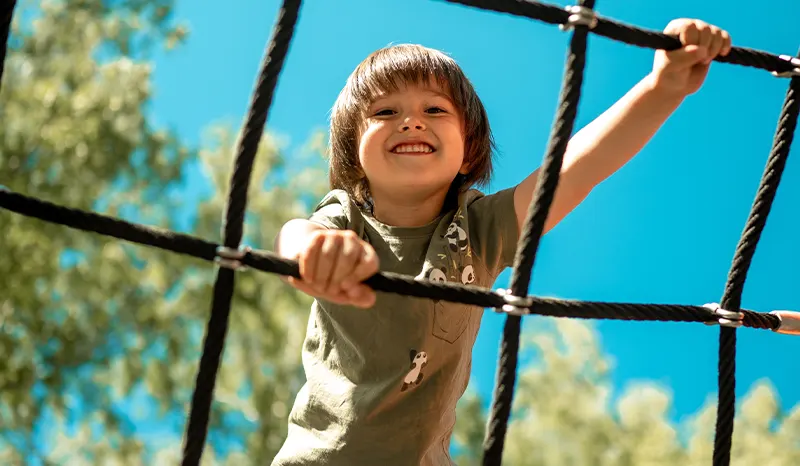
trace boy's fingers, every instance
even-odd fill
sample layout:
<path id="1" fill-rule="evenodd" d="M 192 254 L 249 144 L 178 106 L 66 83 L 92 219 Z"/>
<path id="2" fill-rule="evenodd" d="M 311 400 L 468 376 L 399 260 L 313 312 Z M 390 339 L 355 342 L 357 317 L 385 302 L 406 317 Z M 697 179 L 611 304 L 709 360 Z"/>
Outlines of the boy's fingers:
<path id="1" fill-rule="evenodd" d="M 676 34 L 684 47 L 694 45 L 707 49 L 707 53 L 706 62 L 710 62 L 714 58 L 720 55 L 725 56 L 730 52 L 731 46 L 730 34 L 718 27 L 699 20 L 680 19 L 671 21 L 663 31 L 668 34 Z"/>
<path id="2" fill-rule="evenodd" d="M 706 60 L 707 56 L 707 50 L 697 45 L 688 45 L 680 49 L 669 52 L 672 66 L 676 66 L 679 68 L 690 68 L 698 63 Z"/>
<path id="3" fill-rule="evenodd" d="M 376 298 L 375 291 L 366 286 L 358 284 L 346 290 L 342 289 L 335 291 L 323 293 L 316 289 L 308 283 L 293 277 L 288 277 L 288 282 L 297 289 L 317 299 L 322 299 L 336 304 L 345 305 L 351 305 L 362 308 L 367 308 L 374 305 Z"/>
<path id="4" fill-rule="evenodd" d="M 318 299 L 322 299 L 337 304 L 350 304 L 351 298 L 347 294 L 342 291 L 325 293 L 315 288 L 310 284 L 301 280 L 291 277 L 290 276 L 288 282 L 298 290 Z"/>
<path id="5" fill-rule="evenodd" d="M 696 44 L 708 50 L 709 50 L 713 42 L 714 38 L 713 33 L 711 29 L 707 24 L 703 23 L 699 23 L 697 26 L 698 32 L 698 39 Z"/>
<path id="6" fill-rule="evenodd" d="M 333 235 L 327 235 L 320 249 L 316 266 L 313 273 L 313 284 L 321 290 L 326 290 L 329 286 L 331 275 L 336 263 L 342 241 L 340 236 L 332 234 Z"/>
<path id="7" fill-rule="evenodd" d="M 372 247 L 367 247 L 362 250 L 361 260 L 356 265 L 351 274 L 346 278 L 345 283 L 349 285 L 360 282 L 370 277 L 379 271 L 379 265 L 377 255 Z"/>
<path id="8" fill-rule="evenodd" d="M 689 45 L 697 45 L 699 41 L 700 37 L 700 32 L 697 27 L 695 23 L 689 23 L 686 27 L 682 28 L 679 33 L 679 38 L 681 42 L 684 46 Z"/>
<path id="9" fill-rule="evenodd" d="M 712 41 L 708 49 L 708 60 L 710 61 L 719 56 L 725 44 L 725 41 L 722 35 L 722 32 L 719 28 L 711 26 L 712 37 Z"/>
<path id="10" fill-rule="evenodd" d="M 356 285 L 356 286 L 349 288 L 347 294 L 353 304 L 353 305 L 364 308 L 371 307 L 375 302 L 376 296 L 374 291 L 365 285 Z"/>
<path id="11" fill-rule="evenodd" d="M 320 247 L 325 238 L 321 235 L 317 235 L 312 237 L 307 248 L 297 258 L 300 274 L 303 279 L 308 281 L 312 281 L 316 270 Z"/>
<path id="12" fill-rule="evenodd" d="M 313 297 L 316 297 L 317 291 L 313 289 L 310 285 L 302 280 L 297 279 L 293 277 L 288 277 L 288 282 L 294 287 L 300 291 L 310 295 Z"/>
<path id="13" fill-rule="evenodd" d="M 719 35 L 721 46 L 719 54 L 721 56 L 727 56 L 729 53 L 732 46 L 730 34 L 724 30 L 720 30 Z"/>
<path id="14" fill-rule="evenodd" d="M 330 279 L 326 288 L 328 290 L 338 289 L 341 283 L 349 277 L 360 258 L 361 254 L 361 247 L 359 243 L 360 240 L 353 235 L 353 237 L 344 239 L 334 267 L 331 272 Z"/>

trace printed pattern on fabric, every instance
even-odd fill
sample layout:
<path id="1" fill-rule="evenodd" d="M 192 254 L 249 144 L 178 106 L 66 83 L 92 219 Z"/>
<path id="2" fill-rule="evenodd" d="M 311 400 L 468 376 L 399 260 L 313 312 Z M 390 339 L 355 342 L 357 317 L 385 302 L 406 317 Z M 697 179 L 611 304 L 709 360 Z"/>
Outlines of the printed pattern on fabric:
<path id="1" fill-rule="evenodd" d="M 288 437 L 271 466 L 352 466 L 364 464 L 387 466 L 451 466 L 450 439 L 455 422 L 455 409 L 469 382 L 472 350 L 484 310 L 475 306 L 379 292 L 374 307 L 366 310 L 315 300 L 312 306 L 303 347 L 303 364 L 307 379 L 296 399 L 288 419 Z M 513 189 L 486 196 L 474 189 L 462 194 L 457 207 L 421 227 L 397 227 L 384 224 L 362 211 L 344 191 L 334 190 L 321 201 L 310 220 L 327 228 L 351 230 L 375 248 L 382 269 L 426 280 L 490 287 L 499 273 L 513 261 L 518 233 L 513 201 Z"/>
<path id="2" fill-rule="evenodd" d="M 420 384 L 424 377 L 423 370 L 427 364 L 427 353 L 423 351 L 419 352 L 415 350 L 410 350 L 411 364 L 411 368 L 410 370 L 404 379 L 402 384 L 401 391 L 406 391 L 411 386 Z"/>
<path id="3" fill-rule="evenodd" d="M 470 246 L 467 221 L 460 206 L 443 236 L 444 241 L 437 242 L 440 250 L 428 255 L 429 262 L 425 264 L 427 269 L 423 274 L 426 279 L 439 282 L 455 282 L 463 284 L 471 284 L 475 282 L 475 272 L 473 264 L 473 252 Z M 469 318 L 468 306 L 450 303 L 446 306 L 440 300 L 434 300 L 433 336 L 452 344 L 461 336 L 468 326 Z"/>

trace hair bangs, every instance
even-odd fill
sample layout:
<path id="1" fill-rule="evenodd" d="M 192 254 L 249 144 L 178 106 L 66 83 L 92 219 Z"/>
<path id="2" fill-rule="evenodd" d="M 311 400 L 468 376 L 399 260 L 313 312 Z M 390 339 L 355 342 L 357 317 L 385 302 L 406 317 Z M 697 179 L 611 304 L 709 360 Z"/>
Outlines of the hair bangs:
<path id="1" fill-rule="evenodd" d="M 410 45 L 398 45 L 377 51 L 360 65 L 352 77 L 351 95 L 357 107 L 364 109 L 381 96 L 399 91 L 402 87 L 412 85 L 423 86 L 437 86 L 451 96 L 461 111 L 465 105 L 454 94 L 458 89 L 460 70 L 454 60 L 441 52 Z"/>

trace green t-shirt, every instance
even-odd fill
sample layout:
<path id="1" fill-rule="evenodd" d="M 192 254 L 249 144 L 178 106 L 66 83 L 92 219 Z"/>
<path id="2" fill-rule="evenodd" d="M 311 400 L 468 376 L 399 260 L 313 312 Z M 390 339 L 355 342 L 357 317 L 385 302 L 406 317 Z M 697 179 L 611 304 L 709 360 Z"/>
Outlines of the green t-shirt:
<path id="1" fill-rule="evenodd" d="M 455 421 L 455 405 L 466 389 L 470 377 L 472 351 L 484 310 L 479 307 L 378 292 L 375 305 L 368 310 L 317 300 L 312 305 L 302 356 L 307 381 L 297 396 L 289 418 L 288 437 L 272 465 L 381 466 L 450 466 L 449 445 Z M 420 227 L 394 227 L 383 224 L 359 209 L 343 190 L 331 191 L 319 205 L 310 220 L 332 229 L 351 229 L 376 249 L 381 269 L 425 279 L 462 283 L 491 288 L 500 272 L 513 263 L 518 234 L 513 198 L 513 187 L 488 196 L 472 189 L 460 196 L 459 207 Z"/>

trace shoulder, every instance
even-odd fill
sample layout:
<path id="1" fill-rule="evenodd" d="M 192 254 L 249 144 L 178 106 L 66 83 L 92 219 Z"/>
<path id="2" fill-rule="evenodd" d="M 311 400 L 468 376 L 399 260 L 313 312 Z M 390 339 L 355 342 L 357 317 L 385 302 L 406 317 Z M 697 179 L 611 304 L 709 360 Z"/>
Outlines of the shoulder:
<path id="1" fill-rule="evenodd" d="M 460 205 L 456 217 L 464 226 L 465 233 L 469 235 L 471 246 L 477 256 L 481 259 L 490 275 L 495 278 L 505 267 L 512 265 L 519 235 L 519 231 L 514 202 L 515 187 L 504 189 L 492 194 L 485 194 L 477 190 L 470 190 L 462 194 Z"/>
<path id="2" fill-rule="evenodd" d="M 471 189 L 465 192 L 462 196 L 460 204 L 471 213 L 476 212 L 477 215 L 482 215 L 485 211 L 494 215 L 501 214 L 515 214 L 514 207 L 514 196 L 516 185 L 488 195 L 476 189 Z"/>
<path id="3" fill-rule="evenodd" d="M 329 192 L 317 205 L 309 218 L 310 221 L 321 225 L 330 229 L 346 229 L 357 230 L 363 223 L 363 218 L 359 206 L 345 190 L 337 189 Z"/>

